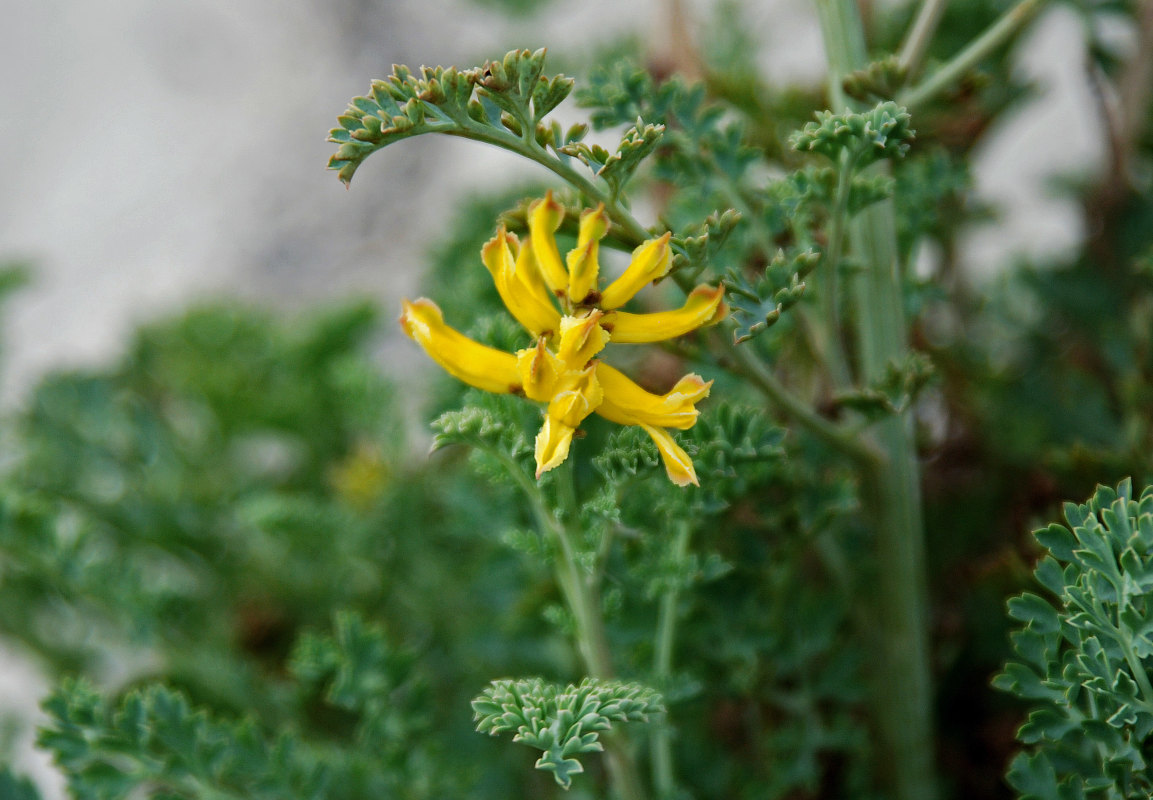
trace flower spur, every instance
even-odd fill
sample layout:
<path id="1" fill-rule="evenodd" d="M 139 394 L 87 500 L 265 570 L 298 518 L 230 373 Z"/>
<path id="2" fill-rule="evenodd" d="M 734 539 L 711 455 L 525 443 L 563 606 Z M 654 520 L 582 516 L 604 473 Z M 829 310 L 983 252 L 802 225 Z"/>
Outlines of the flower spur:
<path id="1" fill-rule="evenodd" d="M 610 227 L 602 205 L 581 213 L 577 244 L 562 261 L 555 237 L 566 211 L 550 194 L 530 205 L 528 217 L 529 236 L 522 242 L 502 226 L 482 249 L 482 258 L 507 309 L 536 339 L 536 345 L 510 354 L 478 343 L 447 325 L 437 304 L 425 298 L 403 302 L 402 327 L 445 370 L 465 383 L 489 392 L 519 394 L 547 405 L 544 422 L 535 442 L 537 477 L 564 461 L 579 425 L 593 412 L 617 424 L 641 426 L 655 442 L 670 480 L 681 486 L 699 483 L 691 460 L 667 430 L 692 428 L 699 413 L 694 404 L 708 395 L 712 383 L 694 374 L 685 375 L 665 395 L 652 394 L 597 357 L 607 343 L 646 343 L 666 340 L 719 321 L 726 314 L 722 287 L 696 286 L 679 310 L 639 314 L 618 310 L 646 285 L 665 276 L 671 268 L 670 234 L 646 241 L 636 248 L 624 273 L 601 291 L 599 287 L 599 243 Z"/>

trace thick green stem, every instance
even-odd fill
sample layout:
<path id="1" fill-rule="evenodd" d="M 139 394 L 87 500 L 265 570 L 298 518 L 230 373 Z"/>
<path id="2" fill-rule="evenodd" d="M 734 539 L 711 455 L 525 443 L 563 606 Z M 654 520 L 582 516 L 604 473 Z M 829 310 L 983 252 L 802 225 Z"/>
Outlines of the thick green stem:
<path id="1" fill-rule="evenodd" d="M 672 676 L 672 658 L 678 614 L 680 587 L 678 583 L 673 583 L 662 595 L 659 608 L 653 667 L 654 676 L 660 684 L 665 685 Z M 668 800 L 674 796 L 676 787 L 673 766 L 671 732 L 666 722 L 655 729 L 652 740 L 652 759 L 653 783 L 658 800 Z M 673 541 L 671 558 L 679 567 L 687 556 L 691 530 L 690 526 L 683 521 L 678 523 Z"/>
<path id="2" fill-rule="evenodd" d="M 877 631 L 882 655 L 874 692 L 891 778 L 899 800 L 930 800 L 935 797 L 933 703 L 929 657 L 926 570 L 920 477 L 911 415 L 907 413 L 884 420 L 875 427 L 874 436 L 884 459 L 862 472 L 866 506 L 874 524 L 877 552 Z M 868 266 L 857 282 L 857 324 L 862 380 L 867 384 L 882 380 L 890 363 L 902 361 L 909 350 L 903 310 L 902 278 L 898 262 L 894 218 L 891 201 L 867 209 L 853 221 L 849 232 L 859 258 Z"/>
<path id="3" fill-rule="evenodd" d="M 933 800 L 937 794 L 934 766 L 934 736 L 932 720 L 932 691 L 928 656 L 926 571 L 919 471 L 911 420 L 907 414 L 885 420 L 874 427 L 872 436 L 881 458 L 859 464 L 865 507 L 875 533 L 877 561 L 870 585 L 875 591 L 875 633 L 880 652 L 874 670 L 873 713 L 879 732 L 879 763 L 895 800 Z M 874 205 L 855 217 L 849 227 L 850 248 L 864 268 L 854 282 L 859 379 L 866 385 L 882 380 L 890 363 L 903 360 L 909 349 L 903 309 L 902 277 L 897 256 L 895 219 L 891 200 Z M 846 73 L 865 66 L 866 54 L 863 26 L 855 0 L 819 0 L 820 18 L 830 66 L 830 100 L 839 111 L 845 100 L 840 82 Z"/>
<path id="4" fill-rule="evenodd" d="M 846 0 L 818 0 L 817 7 L 828 64 L 828 90 L 830 109 L 837 113 L 847 110 L 849 103 L 843 87 L 844 76 L 866 64 L 867 54 L 859 10 L 855 4 Z"/>

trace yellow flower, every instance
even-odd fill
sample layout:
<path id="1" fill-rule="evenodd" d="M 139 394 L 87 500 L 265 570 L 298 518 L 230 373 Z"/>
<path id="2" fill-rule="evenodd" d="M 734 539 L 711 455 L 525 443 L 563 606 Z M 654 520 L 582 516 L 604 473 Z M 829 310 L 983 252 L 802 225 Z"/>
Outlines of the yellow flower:
<path id="1" fill-rule="evenodd" d="M 691 460 L 666 429 L 689 429 L 697 419 L 696 403 L 708 395 L 712 383 L 694 374 L 685 375 L 664 396 L 651 393 L 596 357 L 608 343 L 647 343 L 665 340 L 720 321 L 726 313 L 722 287 L 697 286 L 681 309 L 640 315 L 618 310 L 646 285 L 667 275 L 671 267 L 670 233 L 637 246 L 624 273 L 603 290 L 599 289 L 599 244 L 611 226 L 602 205 L 581 213 L 576 246 L 562 259 L 555 237 L 566 211 L 550 194 L 530 205 L 528 217 L 529 236 L 522 242 L 502 226 L 480 253 L 507 310 L 537 338 L 536 345 L 511 354 L 477 343 L 448 326 L 436 304 L 426 298 L 403 302 L 402 327 L 445 370 L 466 383 L 489 392 L 520 394 L 547 405 L 544 422 L 535 442 L 537 477 L 564 461 L 579 425 L 593 412 L 617 424 L 641 426 L 656 444 L 670 480 L 681 486 L 699 483 Z"/>

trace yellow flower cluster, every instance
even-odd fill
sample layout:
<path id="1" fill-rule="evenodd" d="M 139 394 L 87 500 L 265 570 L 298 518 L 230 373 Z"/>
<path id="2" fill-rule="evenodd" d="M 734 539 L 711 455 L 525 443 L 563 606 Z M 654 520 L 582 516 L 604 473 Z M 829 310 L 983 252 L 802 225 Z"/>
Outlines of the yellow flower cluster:
<path id="1" fill-rule="evenodd" d="M 617 424 L 641 426 L 656 443 L 670 480 L 681 486 L 698 483 L 692 461 L 667 430 L 692 428 L 699 413 L 694 404 L 708 395 L 711 383 L 694 374 L 685 375 L 663 396 L 651 393 L 596 357 L 608 343 L 642 343 L 664 341 L 718 321 L 726 315 L 722 287 L 697 286 L 681 309 L 638 315 L 618 310 L 644 286 L 666 275 L 671 267 L 670 234 L 647 241 L 637 247 L 625 272 L 600 292 L 598 246 L 610 227 L 603 206 L 581 213 L 577 245 L 562 261 L 555 237 L 566 212 L 550 193 L 529 207 L 529 236 L 522 242 L 502 226 L 482 250 L 482 258 L 508 311 L 537 338 L 536 345 L 511 354 L 482 345 L 447 326 L 438 305 L 425 298 L 403 302 L 402 327 L 444 369 L 462 381 L 488 392 L 519 394 L 548 405 L 545 420 L 535 442 L 537 477 L 565 461 L 576 429 L 593 412 Z"/>

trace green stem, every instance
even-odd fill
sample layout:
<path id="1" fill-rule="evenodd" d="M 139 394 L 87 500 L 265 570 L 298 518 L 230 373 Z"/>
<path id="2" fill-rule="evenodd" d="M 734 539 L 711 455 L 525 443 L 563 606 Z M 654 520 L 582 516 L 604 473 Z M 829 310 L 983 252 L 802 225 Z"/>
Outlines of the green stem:
<path id="1" fill-rule="evenodd" d="M 553 517 L 555 523 L 553 530 L 559 549 L 560 558 L 557 564 L 557 578 L 576 623 L 578 646 L 590 677 L 601 680 L 611 680 L 615 675 L 601 608 L 598 571 L 588 572 L 579 565 L 568 524 Z M 604 736 L 609 774 L 619 800 L 645 800 L 646 796 L 628 739 L 624 733 L 615 731 Z M 557 470 L 558 495 L 570 525 L 576 514 L 576 497 L 571 460 L 566 460 Z"/>
<path id="2" fill-rule="evenodd" d="M 533 140 L 522 139 L 510 133 L 506 135 L 470 120 L 467 125 L 461 123 L 464 129 L 445 133 L 488 143 L 519 154 L 545 167 L 595 202 L 603 203 L 610 219 L 630 237 L 639 242 L 651 238 L 650 234 L 609 191 L 607 187 L 602 187 L 560 159 L 550 154 Z"/>
<path id="3" fill-rule="evenodd" d="M 680 590 L 679 582 L 674 582 L 662 595 L 659 608 L 654 657 L 654 676 L 662 687 L 667 685 L 672 675 L 672 660 L 677 621 Z M 673 797 L 676 787 L 673 766 L 671 733 L 667 721 L 657 727 L 652 738 L 652 764 L 654 789 L 659 800 L 668 800 Z M 691 529 L 687 522 L 677 522 L 676 533 L 672 545 L 671 560 L 679 567 L 683 564 L 688 552 Z"/>
<path id="4" fill-rule="evenodd" d="M 878 753 L 882 774 L 895 800 L 934 800 L 937 794 L 933 750 L 932 693 L 928 655 L 926 570 L 919 470 L 911 419 L 906 413 L 877 423 L 870 432 L 881 457 L 858 464 L 865 508 L 874 530 L 877 557 L 869 585 L 875 593 L 875 635 L 880 652 L 874 671 L 873 714 L 879 730 Z M 903 360 L 909 350 L 903 306 L 903 283 L 897 256 L 895 216 L 891 200 L 871 206 L 849 222 L 849 241 L 855 257 L 865 268 L 854 281 L 859 377 L 865 386 L 882 380 L 890 362 Z M 866 52 L 863 25 L 855 0 L 819 0 L 820 18 L 830 66 L 830 95 L 834 102 L 845 102 L 840 82 L 846 73 L 866 65 Z"/>
<path id="5" fill-rule="evenodd" d="M 920 84 L 900 94 L 896 100 L 911 110 L 921 105 L 952 84 L 965 73 L 973 68 L 1005 43 L 1044 6 L 1046 0 L 1023 0 L 1004 14 L 977 38 Z"/>
<path id="6" fill-rule="evenodd" d="M 920 69 L 925 55 L 947 4 L 949 0 L 924 0 L 916 18 L 907 35 L 899 51 L 898 60 L 907 78 L 912 78 Z"/>
<path id="7" fill-rule="evenodd" d="M 877 461 L 877 453 L 870 447 L 862 442 L 852 433 L 816 413 L 809 405 L 793 394 L 750 352 L 747 345 L 736 345 L 723 336 L 717 336 L 729 359 L 734 362 L 733 369 L 744 377 L 776 407 L 792 420 L 826 443 L 847 456 L 856 463 L 869 464 Z"/>
<path id="8" fill-rule="evenodd" d="M 827 81 L 830 107 L 835 113 L 848 109 L 850 104 L 843 87 L 843 77 L 866 64 L 867 56 L 859 10 L 855 4 L 839 0 L 817 0 L 817 7 L 829 68 Z"/>
<path id="9" fill-rule="evenodd" d="M 855 160 L 845 157 L 838 166 L 838 177 L 830 223 L 827 249 L 823 260 L 820 293 L 823 321 L 818 327 L 822 332 L 818 339 L 821 355 L 832 375 L 834 388 L 842 390 L 851 385 L 851 377 L 841 340 L 838 305 L 838 274 L 840 270 L 845 231 L 849 216 L 848 203 Z"/>
<path id="10" fill-rule="evenodd" d="M 1126 660 L 1145 701 L 1146 705 L 1153 704 L 1153 688 L 1145 668 L 1140 659 L 1136 654 L 1129 639 L 1122 634 L 1114 638 L 1121 643 Z"/>

